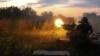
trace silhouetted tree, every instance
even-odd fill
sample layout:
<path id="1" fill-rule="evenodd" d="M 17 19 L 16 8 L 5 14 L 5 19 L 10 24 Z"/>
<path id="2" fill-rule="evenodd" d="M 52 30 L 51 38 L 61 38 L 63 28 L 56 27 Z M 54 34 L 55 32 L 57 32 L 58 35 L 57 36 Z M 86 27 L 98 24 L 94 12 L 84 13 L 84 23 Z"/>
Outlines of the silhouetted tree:
<path id="1" fill-rule="evenodd" d="M 36 20 L 36 15 L 37 17 L 36 13 L 37 12 L 32 9 L 33 8 L 28 8 L 28 7 L 22 10 L 22 16 L 27 19 L 31 18 L 35 18 Z"/>
<path id="2" fill-rule="evenodd" d="M 20 18 L 21 16 L 21 10 L 17 7 L 9 7 L 5 8 L 0 8 L 0 18 L 15 18 L 13 19 L 17 18 Z"/>
<path id="3" fill-rule="evenodd" d="M 48 20 L 53 18 L 53 13 L 51 12 L 44 12 L 41 14 L 43 19 Z"/>

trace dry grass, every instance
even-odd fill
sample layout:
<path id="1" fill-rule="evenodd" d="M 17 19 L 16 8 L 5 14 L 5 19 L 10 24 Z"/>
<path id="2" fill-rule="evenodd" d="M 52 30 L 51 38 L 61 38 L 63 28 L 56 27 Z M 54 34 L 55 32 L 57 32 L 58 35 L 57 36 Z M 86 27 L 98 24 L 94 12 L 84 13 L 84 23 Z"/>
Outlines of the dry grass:
<path id="1" fill-rule="evenodd" d="M 60 29 L 62 30 L 58 30 L 56 31 L 52 30 L 48 31 L 42 30 L 38 31 L 40 30 L 36 30 L 24 32 L 16 32 L 18 31 L 14 32 L 0 32 L 0 50 L 1 48 L 0 52 L 0 56 L 7 56 L 5 55 L 10 56 L 20 56 L 18 55 L 23 56 L 28 56 L 35 50 L 66 50 L 67 49 L 67 45 L 65 44 L 59 44 L 56 40 L 59 38 L 65 38 L 65 34 L 64 30 Z"/>

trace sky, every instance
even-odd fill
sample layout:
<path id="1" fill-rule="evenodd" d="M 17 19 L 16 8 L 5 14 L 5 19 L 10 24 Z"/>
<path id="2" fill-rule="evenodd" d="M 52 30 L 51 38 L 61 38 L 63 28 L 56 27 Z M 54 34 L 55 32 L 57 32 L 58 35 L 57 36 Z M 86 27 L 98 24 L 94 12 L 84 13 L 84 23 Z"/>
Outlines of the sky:
<path id="1" fill-rule="evenodd" d="M 21 8 L 28 7 L 30 7 L 36 11 L 37 11 L 37 14 L 40 14 L 45 11 L 51 11 L 56 15 L 61 14 L 65 16 L 74 16 L 75 17 L 80 16 L 83 14 L 81 13 L 88 12 L 95 12 L 100 13 L 99 11 L 100 9 L 100 0 L 0 0 L 0 7 L 6 7 L 13 6 L 17 6 Z"/>

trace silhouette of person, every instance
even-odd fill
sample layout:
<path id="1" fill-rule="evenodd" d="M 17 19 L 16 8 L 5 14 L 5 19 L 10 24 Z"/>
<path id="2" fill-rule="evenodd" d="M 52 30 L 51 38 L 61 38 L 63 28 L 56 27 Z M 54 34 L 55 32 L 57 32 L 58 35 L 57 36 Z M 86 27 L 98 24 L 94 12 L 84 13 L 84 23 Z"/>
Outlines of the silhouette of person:
<path id="1" fill-rule="evenodd" d="M 88 18 L 87 17 L 83 17 L 80 22 L 80 23 L 76 28 L 76 30 L 83 34 L 85 37 L 89 37 L 90 33 L 91 35 L 93 31 L 92 27 L 88 21 Z"/>
<path id="2" fill-rule="evenodd" d="M 76 42 L 76 48 L 78 52 L 79 54 L 80 52 L 79 56 L 84 55 L 82 54 L 87 55 L 91 55 L 87 52 L 91 49 L 88 49 L 92 47 L 90 47 L 92 42 L 91 41 L 89 37 L 90 33 L 91 35 L 93 31 L 92 27 L 88 21 L 88 18 L 87 17 L 83 17 L 80 22 L 80 24 L 76 26 L 76 32 L 79 32 L 76 34 L 79 34 L 73 37 L 76 37 L 72 39 L 77 39 L 73 42 Z"/>
<path id="3" fill-rule="evenodd" d="M 81 56 L 82 53 L 82 55 L 85 54 L 86 50 L 85 48 L 84 50 L 84 47 L 88 48 L 87 45 L 90 45 L 91 42 L 89 38 L 88 39 L 89 36 L 93 31 L 92 27 L 88 21 L 87 17 L 83 17 L 81 20 L 79 25 L 75 26 L 74 26 L 73 30 L 75 30 L 71 32 L 70 36 L 70 40 L 71 46 L 73 50 L 72 51 L 72 56 L 75 56 L 76 53 L 76 56 L 77 56 L 77 52 L 81 54 L 78 55 Z"/>

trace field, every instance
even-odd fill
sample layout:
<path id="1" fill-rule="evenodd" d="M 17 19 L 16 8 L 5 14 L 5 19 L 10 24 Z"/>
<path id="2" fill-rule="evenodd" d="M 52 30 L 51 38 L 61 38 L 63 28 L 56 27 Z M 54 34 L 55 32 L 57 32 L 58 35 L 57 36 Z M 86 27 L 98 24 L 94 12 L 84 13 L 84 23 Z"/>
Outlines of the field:
<path id="1" fill-rule="evenodd" d="M 60 42 L 59 39 L 65 39 L 66 37 L 65 38 L 66 32 L 66 31 L 62 29 L 55 29 L 57 30 L 52 30 L 48 31 L 44 30 L 35 30 L 24 32 L 12 31 L 14 32 L 0 32 L 0 50 L 1 48 L 0 52 L 0 56 L 19 56 L 17 55 L 23 56 L 27 56 L 31 55 L 34 50 L 67 50 L 68 48 L 67 49 L 68 46 L 66 41 L 64 41 Z"/>

